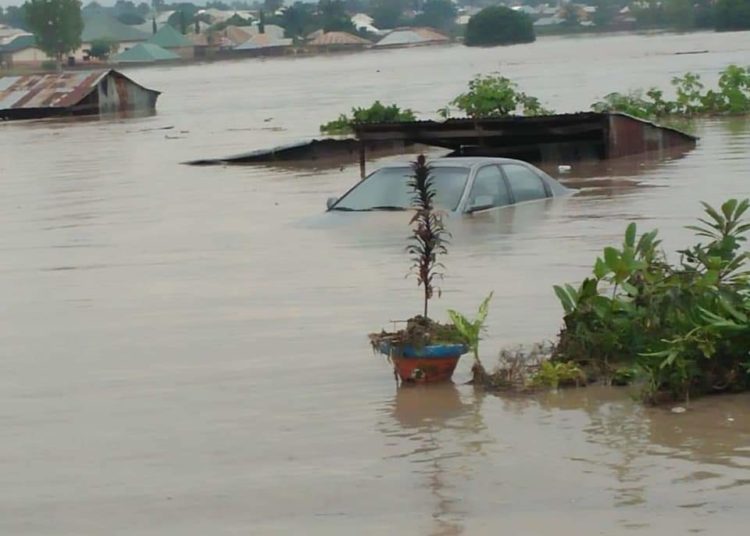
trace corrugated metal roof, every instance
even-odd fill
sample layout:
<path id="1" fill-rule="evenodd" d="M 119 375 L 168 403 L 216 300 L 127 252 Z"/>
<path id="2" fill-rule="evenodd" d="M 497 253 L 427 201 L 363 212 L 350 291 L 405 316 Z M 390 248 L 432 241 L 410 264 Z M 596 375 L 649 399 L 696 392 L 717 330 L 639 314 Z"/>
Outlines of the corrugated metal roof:
<path id="1" fill-rule="evenodd" d="M 236 45 L 246 42 L 251 36 L 249 32 L 239 27 L 230 25 L 225 28 L 223 35 L 233 43 Z"/>
<path id="2" fill-rule="evenodd" d="M 292 39 L 277 39 L 267 34 L 259 34 L 255 35 L 245 42 L 235 47 L 235 50 L 248 50 L 264 48 L 279 47 L 289 46 L 292 45 Z"/>
<path id="3" fill-rule="evenodd" d="M 447 42 L 449 38 L 433 29 L 422 27 L 417 28 L 402 28 L 393 30 L 375 45 L 376 47 L 385 46 L 410 45 L 443 42 Z"/>
<path id="4" fill-rule="evenodd" d="M 60 108 L 66 108 L 77 104 L 96 88 L 98 83 L 104 78 L 111 73 L 122 75 L 110 69 L 90 71 L 81 71 L 4 77 L 0 79 L 0 110 L 11 109 Z"/>
<path id="5" fill-rule="evenodd" d="M 326 46 L 349 45 L 368 45 L 372 42 L 357 36 L 344 32 L 327 32 L 320 35 L 308 43 L 311 46 Z"/>
<path id="6" fill-rule="evenodd" d="M 86 71 L 6 77 L 2 79 L 4 89 L 0 93 L 0 109 L 19 108 L 63 108 L 76 104 L 93 90 L 101 79 L 108 74 L 109 70 L 100 70 L 96 71 Z"/>

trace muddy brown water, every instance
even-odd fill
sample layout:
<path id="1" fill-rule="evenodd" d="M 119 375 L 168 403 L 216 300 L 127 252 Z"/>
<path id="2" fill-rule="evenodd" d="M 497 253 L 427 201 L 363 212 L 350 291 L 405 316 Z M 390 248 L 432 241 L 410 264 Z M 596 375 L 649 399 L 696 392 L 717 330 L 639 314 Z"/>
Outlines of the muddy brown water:
<path id="1" fill-rule="evenodd" d="M 460 363 L 454 386 L 397 390 L 387 364 L 368 350 L 365 334 L 419 311 L 419 295 L 402 248 L 408 228 L 403 214 L 323 214 L 326 197 L 342 193 L 357 176 L 357 168 L 295 171 L 253 167 L 193 168 L 178 162 L 262 148 L 315 135 L 317 126 L 353 106 L 393 100 L 428 116 L 461 90 L 473 74 L 499 71 L 558 111 L 578 111 L 612 90 L 667 84 L 671 77 L 691 69 L 713 82 L 722 66 L 750 59 L 750 33 L 540 39 L 530 46 L 469 50 L 459 46 L 129 71 L 137 81 L 164 92 L 154 117 L 79 121 L 44 121 L 0 125 L 0 428 L 0 534 L 498 534 L 726 534 L 749 526 L 750 396 L 699 399 L 684 414 L 639 406 L 624 390 L 592 388 L 526 397 L 482 396 L 465 385 L 470 361 Z M 750 121 L 733 119 L 696 122 L 699 145 L 685 157 L 650 166 L 636 160 L 577 181 L 583 193 L 570 198 L 509 208 L 491 215 L 449 219 L 453 238 L 441 297 L 430 306 L 438 318 L 450 307 L 470 312 L 491 289 L 495 291 L 482 355 L 490 364 L 501 347 L 553 338 L 562 315 L 550 286 L 585 277 L 602 246 L 619 241 L 627 221 L 637 221 L 641 230 L 658 227 L 670 251 L 691 240 L 683 226 L 700 213 L 699 202 L 748 195 Z"/>

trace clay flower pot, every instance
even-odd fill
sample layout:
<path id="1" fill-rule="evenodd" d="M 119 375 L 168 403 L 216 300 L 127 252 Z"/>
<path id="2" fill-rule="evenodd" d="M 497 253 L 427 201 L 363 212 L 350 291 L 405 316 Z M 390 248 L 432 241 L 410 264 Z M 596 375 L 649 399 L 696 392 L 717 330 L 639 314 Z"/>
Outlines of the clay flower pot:
<path id="1" fill-rule="evenodd" d="M 435 344 L 418 347 L 411 345 L 400 345 L 387 341 L 381 341 L 376 348 L 383 354 L 387 355 L 393 363 L 394 370 L 402 382 L 417 383 L 428 383 L 446 381 L 450 380 L 460 357 L 468 351 L 468 347 L 463 344 L 448 343 L 444 344 Z"/>

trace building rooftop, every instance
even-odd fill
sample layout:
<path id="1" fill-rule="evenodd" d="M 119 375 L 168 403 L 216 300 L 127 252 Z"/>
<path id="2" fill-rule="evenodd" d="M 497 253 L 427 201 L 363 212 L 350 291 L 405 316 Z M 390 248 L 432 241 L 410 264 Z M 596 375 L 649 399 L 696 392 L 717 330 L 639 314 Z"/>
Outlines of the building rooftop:
<path id="1" fill-rule="evenodd" d="M 161 61 L 167 61 L 181 59 L 178 55 L 157 45 L 150 43 L 138 43 L 138 44 L 122 52 L 111 57 L 111 61 L 118 63 L 151 63 Z"/>

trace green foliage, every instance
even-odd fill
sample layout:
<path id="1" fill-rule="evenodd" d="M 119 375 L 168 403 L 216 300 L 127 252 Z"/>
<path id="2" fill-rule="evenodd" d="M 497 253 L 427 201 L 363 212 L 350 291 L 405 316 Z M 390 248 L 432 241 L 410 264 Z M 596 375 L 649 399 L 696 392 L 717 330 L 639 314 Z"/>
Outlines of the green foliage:
<path id="1" fill-rule="evenodd" d="M 354 33 L 356 29 L 351 21 L 350 16 L 347 14 L 344 2 L 341 0 L 319 0 L 318 9 L 323 32 L 340 31 Z"/>
<path id="2" fill-rule="evenodd" d="M 662 394 L 688 398 L 690 394 L 750 388 L 750 376 L 746 373 L 750 362 L 750 282 L 745 266 L 749 254 L 743 250 L 750 227 L 744 218 L 750 206 L 750 201 L 730 199 L 717 210 L 704 203 L 705 216 L 699 219 L 699 224 L 689 227 L 701 242 L 679 252 L 681 261 L 675 265 L 668 263 L 655 230 L 637 237 L 635 223 L 628 225 L 621 248 L 607 247 L 595 262 L 592 277 L 586 278 L 577 289 L 569 285 L 556 286 L 555 291 L 565 311 L 564 323 L 555 352 L 555 361 L 571 361 L 617 382 L 616 371 L 622 367 L 641 370 L 647 380 L 644 390 L 645 397 L 653 399 Z"/>
<path id="3" fill-rule="evenodd" d="M 47 55 L 59 61 L 65 56 L 79 48 L 81 44 L 81 35 L 83 28 L 83 22 L 81 14 L 81 4 L 79 0 L 27 0 L 24 6 L 26 21 L 30 30 L 34 33 L 37 44 Z"/>
<path id="4" fill-rule="evenodd" d="M 287 38 L 291 38 L 298 41 L 316 30 L 320 27 L 317 23 L 317 17 L 315 11 L 315 5 L 302 2 L 295 2 L 294 4 L 286 8 L 282 14 L 280 24 L 285 30 L 285 34 Z"/>
<path id="5" fill-rule="evenodd" d="M 413 174 L 408 184 L 413 193 L 412 204 L 416 211 L 410 222 L 412 226 L 412 235 L 407 250 L 411 257 L 413 263 L 410 273 L 415 275 L 419 286 L 424 288 L 424 300 L 423 317 L 428 321 L 428 302 L 433 297 L 435 289 L 439 291 L 435 284 L 437 279 L 443 278 L 440 270 L 444 267 L 438 260 L 439 256 L 447 253 L 446 245 L 448 233 L 445 229 L 440 214 L 436 212 L 433 203 L 435 192 L 429 167 L 423 154 L 412 164 Z"/>
<path id="6" fill-rule="evenodd" d="M 117 49 L 117 43 L 109 39 L 98 39 L 91 42 L 90 52 L 90 56 L 104 60 L 108 58 L 111 52 Z"/>
<path id="7" fill-rule="evenodd" d="M 447 32 L 451 32 L 454 26 L 457 13 L 457 9 L 454 3 L 450 0 L 426 0 L 423 5 L 421 14 L 417 15 L 412 23 L 416 26 L 426 26 L 442 30 Z"/>
<path id="8" fill-rule="evenodd" d="M 602 100 L 592 105 L 592 109 L 599 112 L 610 111 L 624 112 L 637 117 L 648 119 L 657 119 L 670 116 L 682 116 L 736 114 L 750 113 L 750 67 L 746 68 L 730 65 L 721 72 L 717 88 L 706 90 L 699 75 L 689 72 L 681 77 L 674 77 L 671 82 L 675 89 L 676 97 L 673 101 L 665 100 L 662 91 L 652 87 L 644 94 L 641 89 L 627 94 L 611 93 Z"/>
<path id="9" fill-rule="evenodd" d="M 449 309 L 448 314 L 456 329 L 460 334 L 464 343 L 469 347 L 473 354 L 475 359 L 475 363 L 481 364 L 479 357 L 479 343 L 489 309 L 489 305 L 494 293 L 491 292 L 483 301 L 479 306 L 478 313 L 474 320 L 470 320 L 459 312 Z"/>
<path id="10" fill-rule="evenodd" d="M 465 34 L 465 45 L 470 46 L 490 46 L 505 45 L 534 42 L 536 38 L 531 18 L 524 13 L 502 6 L 491 6 L 484 9 L 469 19 Z"/>
<path id="11" fill-rule="evenodd" d="M 327 134 L 336 135 L 351 133 L 356 125 L 362 124 L 386 122 L 397 122 L 414 121 L 416 117 L 413 111 L 409 109 L 402 109 L 394 104 L 386 106 L 379 101 L 375 101 L 369 108 L 353 108 L 351 112 L 352 117 L 342 114 L 335 120 L 320 126 L 320 131 Z"/>
<path id="12" fill-rule="evenodd" d="M 373 17 L 374 22 L 374 26 L 380 29 L 391 29 L 397 27 L 402 20 L 403 14 L 406 8 L 406 0 L 373 0 L 369 14 Z"/>
<path id="13" fill-rule="evenodd" d="M 750 2 L 747 0 L 718 0 L 715 7 L 715 26 L 717 31 L 726 31 L 745 30 L 750 29 Z"/>
<path id="14" fill-rule="evenodd" d="M 437 111 L 444 117 L 449 117 L 453 106 L 471 118 L 482 118 L 503 117 L 521 113 L 528 116 L 552 114 L 552 112 L 542 107 L 538 99 L 521 92 L 515 83 L 505 77 L 488 75 L 489 76 L 478 76 L 469 82 L 469 90 L 453 99 L 449 106 Z"/>
<path id="15" fill-rule="evenodd" d="M 541 363 L 538 370 L 533 376 L 531 380 L 532 386 L 541 387 L 549 387 L 555 389 L 562 385 L 580 385 L 586 383 L 586 375 L 578 365 L 573 362 L 566 362 L 545 360 Z"/>

